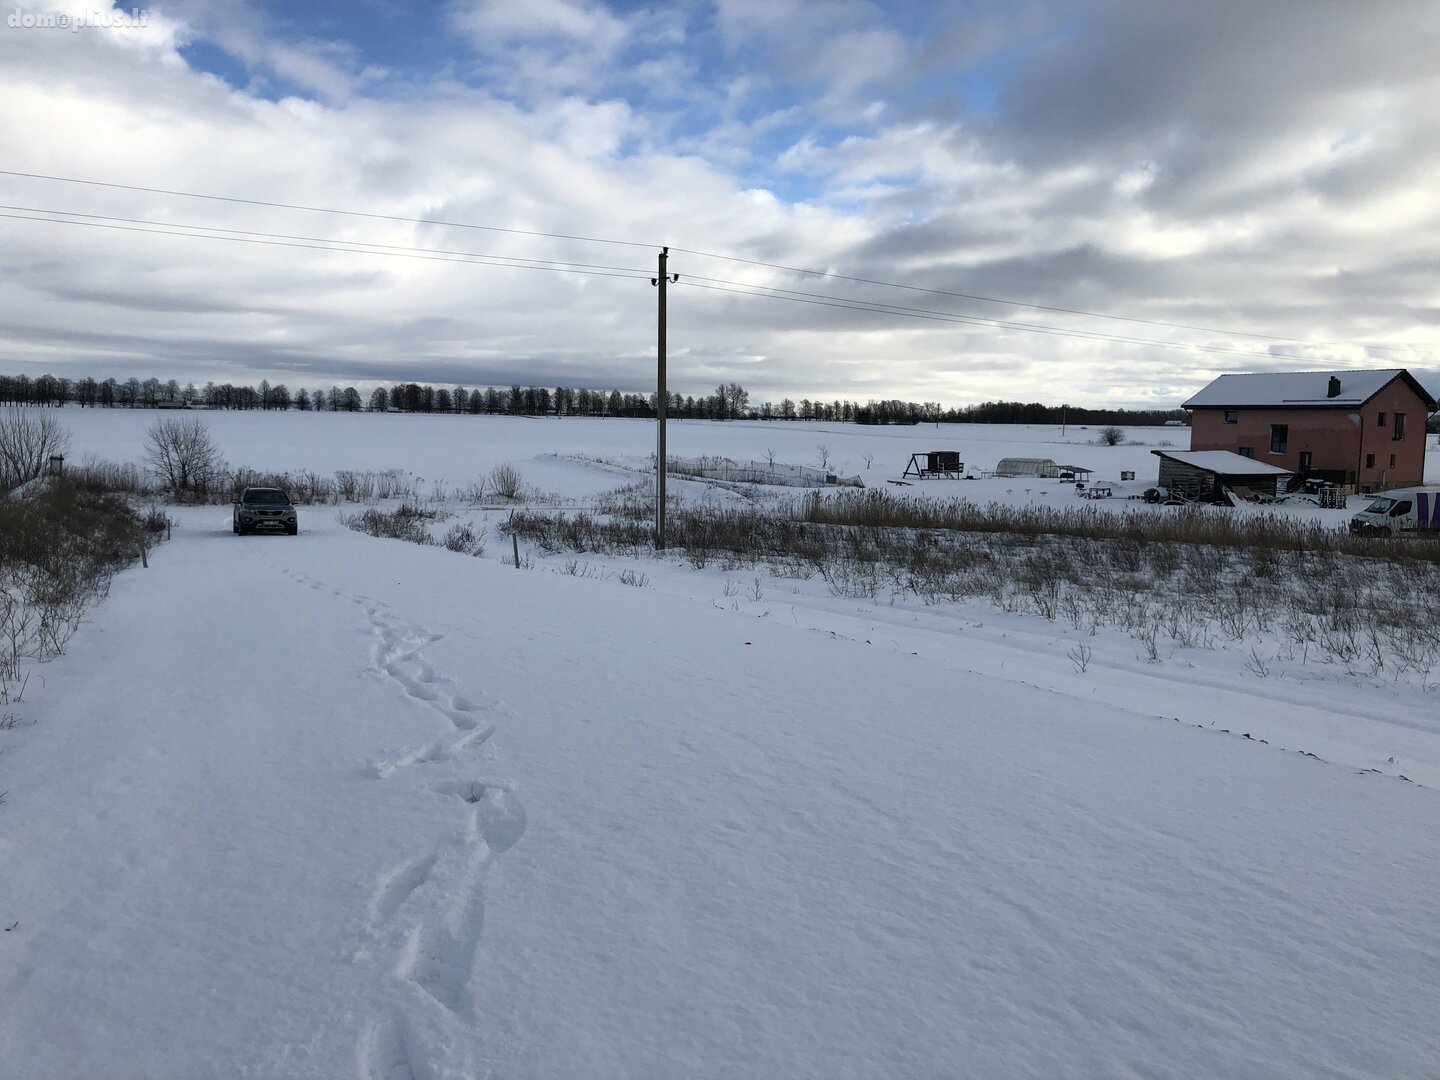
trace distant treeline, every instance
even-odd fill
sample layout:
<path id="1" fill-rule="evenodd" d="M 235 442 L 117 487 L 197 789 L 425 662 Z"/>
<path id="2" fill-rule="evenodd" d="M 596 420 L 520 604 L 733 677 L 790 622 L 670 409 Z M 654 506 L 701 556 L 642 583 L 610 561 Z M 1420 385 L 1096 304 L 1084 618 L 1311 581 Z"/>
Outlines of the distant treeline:
<path id="1" fill-rule="evenodd" d="M 200 408 L 238 410 L 435 413 L 490 415 L 625 417 L 652 418 L 656 415 L 657 395 L 565 387 L 439 387 L 411 382 L 375 388 L 364 395 L 352 385 L 296 389 L 262 380 L 258 386 L 208 382 L 203 386 L 174 380 L 67 378 L 50 376 L 0 376 L 0 405 L 66 406 L 106 408 Z M 749 392 L 737 383 L 727 383 L 699 396 L 675 394 L 668 399 L 667 415 L 682 419 L 816 420 L 874 425 L 931 423 L 1088 424 L 1154 425 L 1187 418 L 1183 410 L 1096 409 L 1001 401 L 947 408 L 939 403 L 873 399 L 864 404 L 847 400 L 790 399 L 751 405 Z"/>

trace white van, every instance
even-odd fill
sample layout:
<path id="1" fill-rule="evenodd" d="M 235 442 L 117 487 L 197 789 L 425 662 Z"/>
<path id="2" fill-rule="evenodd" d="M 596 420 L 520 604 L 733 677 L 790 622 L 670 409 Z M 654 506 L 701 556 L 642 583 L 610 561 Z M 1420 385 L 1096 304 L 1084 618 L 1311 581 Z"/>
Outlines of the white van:
<path id="1" fill-rule="evenodd" d="M 1427 535 L 1440 536 L 1440 488 L 1409 488 L 1390 491 L 1379 497 L 1363 511 L 1351 518 L 1350 532 L 1392 536 L 1411 535 Z"/>

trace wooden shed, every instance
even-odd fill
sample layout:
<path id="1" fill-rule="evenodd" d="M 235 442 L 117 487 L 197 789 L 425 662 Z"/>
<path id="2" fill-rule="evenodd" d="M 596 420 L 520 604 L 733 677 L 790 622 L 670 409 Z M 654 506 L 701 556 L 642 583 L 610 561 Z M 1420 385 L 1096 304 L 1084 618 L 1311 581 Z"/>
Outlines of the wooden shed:
<path id="1" fill-rule="evenodd" d="M 1272 499 L 1284 493 L 1293 472 L 1230 451 L 1172 451 L 1152 450 L 1159 459 L 1159 486 L 1185 498 L 1224 503 L 1223 489 L 1229 488 L 1242 498 Z"/>

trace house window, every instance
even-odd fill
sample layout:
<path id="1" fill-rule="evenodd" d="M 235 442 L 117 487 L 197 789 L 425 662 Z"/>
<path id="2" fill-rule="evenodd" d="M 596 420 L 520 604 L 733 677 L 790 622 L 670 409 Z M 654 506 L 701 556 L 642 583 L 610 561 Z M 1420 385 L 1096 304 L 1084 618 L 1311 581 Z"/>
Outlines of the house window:
<path id="1" fill-rule="evenodd" d="M 1280 455 L 1286 453 L 1288 445 L 1288 425 L 1280 424 L 1271 424 L 1270 453 Z"/>
<path id="2" fill-rule="evenodd" d="M 1392 453 L 1389 456 L 1389 467 L 1393 469 L 1396 467 L 1396 455 Z"/>
<path id="3" fill-rule="evenodd" d="M 1405 436 L 1405 413 L 1395 413 L 1393 416 L 1393 423 L 1392 440 L 1396 441 L 1403 440 Z"/>
<path id="4" fill-rule="evenodd" d="M 1253 459 L 1254 457 L 1254 447 L 1242 446 L 1237 448 L 1237 452 L 1240 456 Z"/>
<path id="5" fill-rule="evenodd" d="M 1377 414 L 1377 426 L 1382 428 L 1386 426 L 1386 413 L 1382 411 Z"/>
<path id="6" fill-rule="evenodd" d="M 1236 411 L 1232 410 L 1226 410 L 1223 414 L 1223 422 L 1227 424 L 1236 424 L 1238 421 L 1238 416 Z"/>
<path id="7" fill-rule="evenodd" d="M 1312 467 L 1312 452 L 1307 451 L 1299 453 L 1299 468 L 1302 474 L 1309 472 Z"/>
<path id="8" fill-rule="evenodd" d="M 1374 468 L 1375 464 L 1375 455 L 1373 453 L 1365 455 L 1365 468 L 1370 469 Z"/>

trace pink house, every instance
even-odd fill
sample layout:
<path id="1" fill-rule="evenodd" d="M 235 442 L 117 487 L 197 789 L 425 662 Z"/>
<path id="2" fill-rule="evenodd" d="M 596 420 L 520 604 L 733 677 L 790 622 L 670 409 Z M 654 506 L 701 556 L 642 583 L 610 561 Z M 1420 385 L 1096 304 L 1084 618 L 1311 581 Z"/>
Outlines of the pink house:
<path id="1" fill-rule="evenodd" d="M 1423 483 L 1426 418 L 1437 409 L 1436 399 L 1405 369 L 1387 369 L 1221 375 L 1183 405 L 1191 414 L 1191 450 L 1226 450 L 1288 470 L 1302 478 L 1327 479 L 1352 491 L 1368 491 Z"/>

